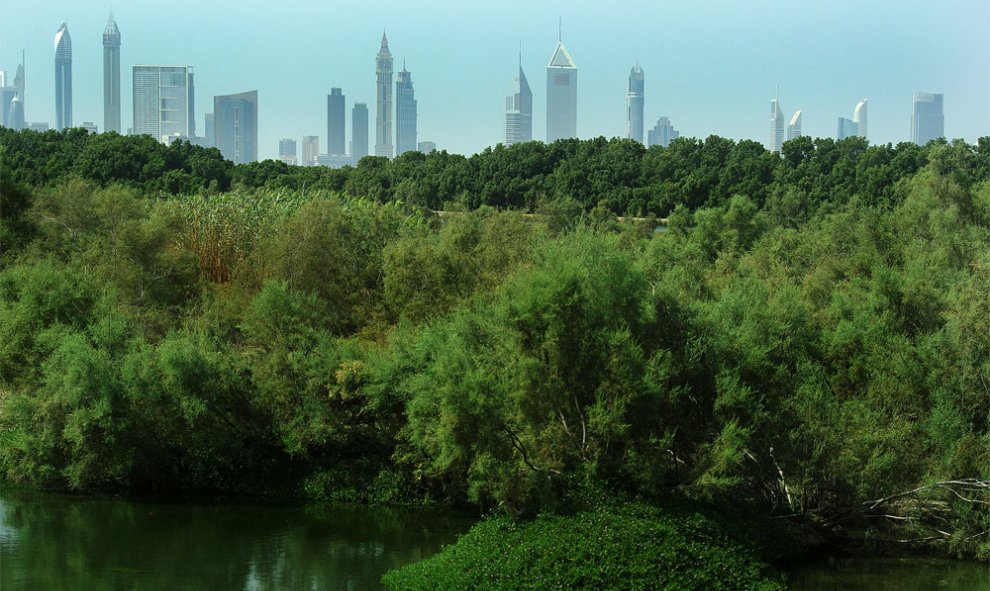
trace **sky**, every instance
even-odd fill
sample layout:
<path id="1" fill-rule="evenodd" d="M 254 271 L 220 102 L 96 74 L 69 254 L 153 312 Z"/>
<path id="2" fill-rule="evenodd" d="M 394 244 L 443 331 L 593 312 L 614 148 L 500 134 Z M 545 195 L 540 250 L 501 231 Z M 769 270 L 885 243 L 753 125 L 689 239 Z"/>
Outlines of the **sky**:
<path id="1" fill-rule="evenodd" d="M 837 117 L 850 117 L 858 100 L 868 98 L 870 143 L 894 143 L 909 140 L 913 92 L 944 93 L 945 134 L 972 142 L 990 133 L 990 0 L 627 0 L 612 2 L 576 0 L 425 1 L 255 0 L 115 0 L 0 0 L 0 67 L 12 78 L 24 49 L 26 56 L 25 119 L 54 123 L 54 33 L 65 19 L 73 42 L 73 118 L 76 125 L 93 120 L 102 131 L 102 34 L 111 8 L 121 33 L 122 127 L 131 127 L 131 65 L 138 64 L 194 66 L 197 130 L 202 135 L 205 113 L 213 110 L 212 96 L 257 90 L 259 94 L 259 157 L 276 158 L 279 139 L 318 135 L 325 151 L 327 138 L 326 97 L 332 87 L 342 87 L 347 103 L 347 137 L 350 142 L 350 108 L 355 101 L 369 104 L 372 152 L 374 144 L 375 58 L 383 30 L 387 32 L 397 72 L 404 61 L 412 76 L 418 102 L 418 138 L 454 153 L 471 154 L 503 141 L 505 96 L 510 92 L 521 45 L 523 66 L 534 94 L 534 139 L 545 138 L 546 66 L 557 43 L 558 18 L 562 19 L 563 40 L 578 67 L 578 133 L 581 138 L 625 136 L 627 77 L 637 61 L 645 71 L 647 128 L 666 115 L 682 136 L 769 140 L 770 101 L 778 87 L 785 118 L 802 109 L 804 135 L 835 137 Z"/>

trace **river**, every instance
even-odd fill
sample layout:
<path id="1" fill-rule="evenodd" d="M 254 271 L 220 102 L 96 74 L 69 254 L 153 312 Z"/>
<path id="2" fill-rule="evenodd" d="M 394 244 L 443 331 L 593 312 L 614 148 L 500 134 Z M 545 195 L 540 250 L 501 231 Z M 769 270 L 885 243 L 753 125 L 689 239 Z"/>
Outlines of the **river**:
<path id="1" fill-rule="evenodd" d="M 361 507 L 275 505 L 232 502 L 205 504 L 84 497 L 7 490 L 0 492 L 0 587 L 3 591 L 81 589 L 170 590 L 375 590 L 384 571 L 430 556 L 470 527 L 477 517 L 447 512 L 404 510 Z M 929 590 L 954 591 L 990 590 L 990 567 L 974 563 L 932 560 L 848 559 L 802 567 L 788 573 L 792 588 L 803 591 Z"/>

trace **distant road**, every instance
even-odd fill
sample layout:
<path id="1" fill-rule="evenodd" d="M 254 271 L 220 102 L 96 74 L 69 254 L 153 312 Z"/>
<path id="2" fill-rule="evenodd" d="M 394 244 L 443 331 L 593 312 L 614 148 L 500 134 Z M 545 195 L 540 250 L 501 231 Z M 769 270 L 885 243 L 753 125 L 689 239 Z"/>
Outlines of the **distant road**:
<path id="1" fill-rule="evenodd" d="M 623 223 L 630 222 L 647 222 L 652 220 L 649 218 L 643 217 L 623 216 L 617 216 L 618 221 Z M 439 217 L 455 216 L 465 213 L 460 211 L 432 210 Z M 664 226 L 668 225 L 668 218 L 652 218 L 656 222 L 658 226 Z M 545 217 L 539 214 L 525 213 L 524 212 L 523 217 L 535 219 Z"/>

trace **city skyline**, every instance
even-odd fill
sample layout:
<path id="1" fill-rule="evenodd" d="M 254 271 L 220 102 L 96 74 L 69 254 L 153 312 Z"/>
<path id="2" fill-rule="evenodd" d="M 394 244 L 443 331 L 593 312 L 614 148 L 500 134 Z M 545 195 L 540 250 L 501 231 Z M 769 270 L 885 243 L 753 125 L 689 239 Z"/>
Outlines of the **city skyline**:
<path id="1" fill-rule="evenodd" d="M 177 63 L 195 66 L 200 94 L 213 97 L 235 87 L 256 87 L 264 99 L 259 114 L 259 157 L 276 158 L 278 138 L 320 134 L 325 127 L 325 98 L 331 87 L 341 87 L 353 103 L 374 101 L 368 66 L 376 37 L 386 28 L 395 47 L 417 64 L 418 124 L 441 149 L 470 154 L 504 140 L 504 86 L 518 70 L 517 52 L 522 42 L 524 70 L 544 67 L 562 13 L 567 47 L 581 67 L 577 136 L 623 137 L 626 131 L 629 64 L 638 61 L 647 72 L 660 72 L 645 101 L 645 120 L 654 122 L 661 114 L 678 121 L 682 136 L 705 137 L 710 134 L 766 142 L 765 102 L 779 82 L 784 106 L 802 108 L 804 134 L 834 138 L 836 116 L 864 95 L 873 103 L 869 140 L 874 143 L 910 141 L 913 94 L 923 91 L 944 94 L 945 135 L 973 140 L 990 130 L 990 82 L 970 74 L 986 55 L 976 34 L 990 17 L 987 3 L 960 0 L 938 6 L 860 5 L 851 1 L 784 11 L 784 22 L 800 23 L 800 35 L 783 26 L 770 52 L 755 19 L 730 2 L 701 2 L 696 6 L 657 7 L 636 1 L 621 7 L 569 7 L 559 2 L 526 9 L 527 17 L 518 23 L 500 10 L 451 5 L 448 16 L 437 20 L 398 3 L 386 3 L 380 12 L 342 7 L 339 16 L 314 4 L 302 3 L 283 16 L 266 21 L 261 10 L 250 6 L 233 14 L 179 0 L 176 12 L 152 14 L 151 4 L 139 1 L 114 8 L 114 17 L 128 41 L 121 67 L 142 63 Z M 26 49 L 30 100 L 24 103 L 27 121 L 55 123 L 53 80 L 41 67 L 52 58 L 51 32 L 66 15 L 74 38 L 73 68 L 76 79 L 102 78 L 99 38 L 106 25 L 110 6 L 57 2 L 47 6 L 9 5 L 0 28 L 0 69 L 14 70 L 22 48 Z M 330 22 L 347 22 L 346 32 L 328 46 L 329 60 L 275 47 L 278 39 L 300 37 Z M 76 120 L 93 120 L 103 130 L 101 86 L 77 85 L 73 102 Z M 838 34 L 834 26 L 855 6 L 861 16 Z M 657 38 L 647 23 L 660 17 L 672 24 Z M 261 71 L 278 65 L 277 85 L 269 85 Z M 130 121 L 132 97 L 122 96 L 122 121 Z M 544 131 L 545 110 L 536 108 L 532 127 Z M 535 84 L 534 105 L 544 106 L 546 87 Z M 849 73 L 843 63 L 859 55 L 857 70 Z M 196 12 L 196 19 L 175 18 L 184 8 Z M 132 84 L 124 78 L 121 92 L 128 94 Z M 174 35 L 176 25 L 188 34 Z M 195 115 L 202 126 L 203 108 Z M 914 41 L 924 32 L 925 44 Z"/>

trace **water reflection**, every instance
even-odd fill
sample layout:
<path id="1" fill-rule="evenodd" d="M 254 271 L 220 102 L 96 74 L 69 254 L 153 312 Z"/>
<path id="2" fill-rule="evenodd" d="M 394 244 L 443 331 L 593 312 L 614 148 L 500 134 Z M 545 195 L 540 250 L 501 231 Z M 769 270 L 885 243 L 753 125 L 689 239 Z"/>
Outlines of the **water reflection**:
<path id="1" fill-rule="evenodd" d="M 0 589 L 139 589 L 143 590 L 220 589 L 242 590 L 293 589 L 359 590 L 379 588 L 378 581 L 386 570 L 427 557 L 472 525 L 468 516 L 354 507 L 292 507 L 239 504 L 199 505 L 142 502 L 5 492 L 0 499 Z"/>
<path id="2" fill-rule="evenodd" d="M 961 591 L 990 590 L 990 565 L 972 562 L 913 557 L 909 558 L 842 558 L 794 569 L 788 589 L 799 591 L 883 591 L 887 590 L 908 591 Z"/>

